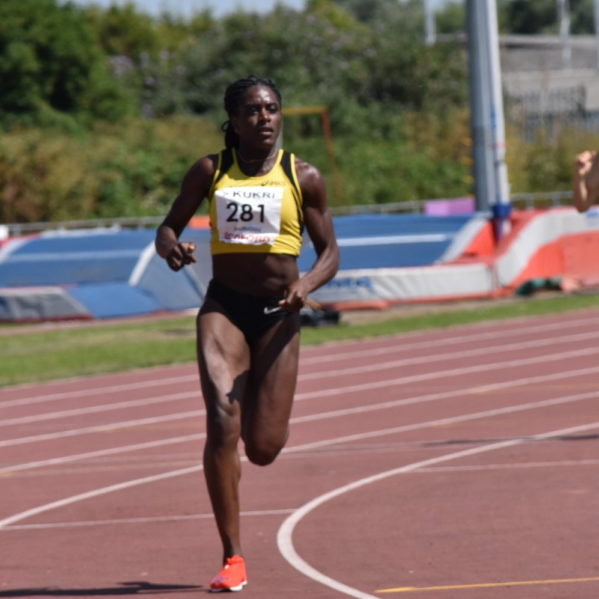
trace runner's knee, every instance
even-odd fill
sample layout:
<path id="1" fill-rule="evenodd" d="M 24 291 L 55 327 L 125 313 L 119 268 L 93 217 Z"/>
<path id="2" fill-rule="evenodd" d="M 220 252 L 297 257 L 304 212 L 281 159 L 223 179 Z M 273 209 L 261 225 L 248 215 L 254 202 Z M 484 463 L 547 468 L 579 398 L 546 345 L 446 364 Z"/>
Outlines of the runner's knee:
<path id="1" fill-rule="evenodd" d="M 236 446 L 240 436 L 240 424 L 238 416 L 230 410 L 224 409 L 217 407 L 208 411 L 206 420 L 207 422 L 207 442 L 212 448 L 226 447 L 232 445 Z"/>
<path id="2" fill-rule="evenodd" d="M 253 443 L 246 443 L 245 449 L 247 458 L 255 465 L 266 466 L 272 463 L 276 458 L 282 449 L 284 444 L 274 442 Z"/>

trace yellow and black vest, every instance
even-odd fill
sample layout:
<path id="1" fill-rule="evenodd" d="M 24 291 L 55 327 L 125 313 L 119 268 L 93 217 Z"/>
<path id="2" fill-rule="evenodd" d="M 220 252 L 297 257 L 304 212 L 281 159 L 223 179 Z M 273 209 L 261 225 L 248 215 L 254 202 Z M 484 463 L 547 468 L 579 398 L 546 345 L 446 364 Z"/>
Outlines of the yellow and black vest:
<path id="1" fill-rule="evenodd" d="M 220 152 L 216 172 L 209 192 L 212 254 L 233 253 L 277 253 L 298 256 L 301 250 L 303 226 L 302 194 L 299 185 L 295 168 L 295 155 L 280 149 L 275 163 L 267 174 L 256 176 L 249 176 L 243 173 L 238 164 L 236 152 L 231 147 Z"/>

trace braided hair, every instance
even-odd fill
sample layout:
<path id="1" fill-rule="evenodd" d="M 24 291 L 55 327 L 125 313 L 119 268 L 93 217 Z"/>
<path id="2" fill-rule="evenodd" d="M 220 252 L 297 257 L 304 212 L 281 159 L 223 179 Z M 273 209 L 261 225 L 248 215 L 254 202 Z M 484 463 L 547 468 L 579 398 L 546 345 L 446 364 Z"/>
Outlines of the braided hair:
<path id="1" fill-rule="evenodd" d="M 282 101 L 282 97 L 274 81 L 270 79 L 265 79 L 251 75 L 247 77 L 240 79 L 230 84 L 225 90 L 224 103 L 224 107 L 229 117 L 237 112 L 244 96 L 247 90 L 255 86 L 262 86 L 269 87 L 276 95 L 280 104 Z M 228 120 L 220 127 L 225 134 L 225 145 L 227 148 L 232 147 L 238 147 L 239 143 L 238 135 L 236 134 L 230 121 Z"/>

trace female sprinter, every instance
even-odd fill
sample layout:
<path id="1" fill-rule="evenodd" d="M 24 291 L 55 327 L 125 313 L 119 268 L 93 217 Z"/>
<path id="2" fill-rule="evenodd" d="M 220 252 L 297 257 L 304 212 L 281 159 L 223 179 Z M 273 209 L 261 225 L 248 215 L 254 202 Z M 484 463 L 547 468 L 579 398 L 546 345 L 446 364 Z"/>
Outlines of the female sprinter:
<path id="1" fill-rule="evenodd" d="M 299 312 L 310 293 L 334 277 L 339 265 L 339 252 L 327 201 L 325 185 L 318 169 L 277 146 L 282 123 L 281 96 L 273 81 L 252 76 L 235 82 L 226 89 L 224 103 L 229 120 L 223 125 L 226 148 L 219 153 L 200 158 L 183 178 L 180 193 L 156 233 L 156 251 L 175 272 L 195 260 L 193 245 L 178 238 L 204 199 L 210 203 L 212 278 L 197 319 L 197 348 L 201 386 L 207 412 L 207 437 L 204 452 L 205 477 L 223 549 L 223 568 L 210 584 L 212 591 L 239 591 L 248 583 L 240 536 L 240 506 L 238 488 L 241 473 L 237 442 L 243 440 L 247 457 L 253 464 L 266 465 L 272 463 L 286 443 L 298 369 L 300 322 Z M 311 269 L 300 277 L 296 261 L 300 251 L 304 227 L 315 249 L 317 258 Z"/>

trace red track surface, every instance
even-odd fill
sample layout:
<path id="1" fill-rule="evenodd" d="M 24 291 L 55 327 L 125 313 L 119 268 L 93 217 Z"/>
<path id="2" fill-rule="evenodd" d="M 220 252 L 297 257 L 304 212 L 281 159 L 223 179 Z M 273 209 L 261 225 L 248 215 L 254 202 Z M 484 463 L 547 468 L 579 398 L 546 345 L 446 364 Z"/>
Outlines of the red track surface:
<path id="1" fill-rule="evenodd" d="M 420 597 L 438 599 L 597 599 L 599 595 L 598 525 L 599 495 L 599 310 L 558 316 L 470 326 L 303 350 L 300 379 L 288 448 L 275 464 L 264 469 L 245 463 L 242 483 L 243 535 L 250 582 L 242 598 Z M 184 597 L 204 595 L 207 583 L 219 568 L 220 548 L 200 468 L 204 421 L 194 364 L 0 390 L 0 597 L 121 596 Z"/>

